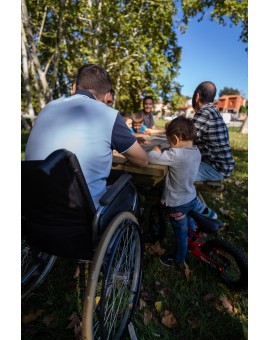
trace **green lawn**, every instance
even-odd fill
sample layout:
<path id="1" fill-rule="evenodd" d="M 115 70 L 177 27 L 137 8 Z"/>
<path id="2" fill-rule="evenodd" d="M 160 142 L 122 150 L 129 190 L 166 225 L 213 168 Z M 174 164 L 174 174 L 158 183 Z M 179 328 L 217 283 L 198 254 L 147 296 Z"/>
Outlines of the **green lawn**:
<path id="1" fill-rule="evenodd" d="M 153 254 L 146 249 L 144 254 L 143 271 L 143 292 L 140 303 L 135 316 L 134 324 L 137 338 L 141 340 L 156 339 L 158 333 L 162 339 L 174 339 L 237 340 L 246 339 L 248 312 L 248 292 L 237 293 L 230 291 L 215 278 L 211 274 L 197 259 L 187 256 L 187 261 L 192 272 L 188 281 L 185 276 L 173 269 L 165 267 L 160 264 L 158 255 Z M 75 311 L 81 318 L 81 308 L 77 281 L 73 277 L 75 266 L 73 261 L 65 259 L 58 259 L 55 266 L 43 285 L 39 288 L 22 303 L 24 322 L 22 326 L 22 339 L 74 339 L 74 328 L 68 328 L 70 315 Z M 226 227 L 219 237 L 227 240 L 238 246 L 246 255 L 248 250 L 248 237 L 247 212 L 248 200 L 247 196 L 248 184 L 248 175 L 247 171 L 248 159 L 248 136 L 240 133 L 238 129 L 229 129 L 230 139 L 236 164 L 234 172 L 231 178 L 224 181 L 225 189 L 222 193 L 203 193 L 206 203 L 218 213 L 220 219 L 225 223 Z M 170 311 L 174 316 L 177 322 L 177 328 L 169 328 L 162 324 L 162 317 L 166 314 L 165 310 Z M 22 160 L 27 139 L 29 133 L 22 133 Z M 162 294 L 155 289 L 159 281 L 166 289 L 167 294 Z M 168 230 L 168 243 L 163 244 L 164 249 L 170 242 L 171 230 Z M 150 203 L 145 200 L 146 212 Z M 148 297 L 147 301 L 144 301 L 146 292 Z M 159 305 L 158 311 L 154 305 Z M 158 127 L 165 123 L 161 122 Z"/>

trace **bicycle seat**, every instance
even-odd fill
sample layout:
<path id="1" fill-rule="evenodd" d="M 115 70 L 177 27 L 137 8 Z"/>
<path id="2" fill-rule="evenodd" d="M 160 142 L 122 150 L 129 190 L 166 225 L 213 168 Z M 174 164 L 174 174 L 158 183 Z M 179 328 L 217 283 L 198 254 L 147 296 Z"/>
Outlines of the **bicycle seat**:
<path id="1" fill-rule="evenodd" d="M 222 225 L 223 224 L 220 220 L 207 217 L 199 213 L 194 211 L 191 211 L 187 214 L 195 220 L 199 228 L 202 232 L 209 233 L 213 233 L 217 231 Z"/>

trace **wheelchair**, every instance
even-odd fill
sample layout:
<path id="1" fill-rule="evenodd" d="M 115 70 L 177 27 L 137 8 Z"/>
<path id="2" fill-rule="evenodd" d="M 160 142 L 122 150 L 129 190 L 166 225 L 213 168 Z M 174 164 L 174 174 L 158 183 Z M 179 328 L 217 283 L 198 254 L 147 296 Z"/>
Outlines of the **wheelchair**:
<path id="1" fill-rule="evenodd" d="M 49 155 L 44 161 L 21 161 L 22 205 L 22 233 L 21 270 L 22 278 L 21 285 L 23 298 L 30 294 L 34 289 L 42 283 L 53 266 L 57 257 L 63 257 L 81 260 L 90 260 L 91 264 L 83 302 L 82 325 L 82 339 L 119 339 L 125 337 L 127 329 L 136 309 L 141 289 L 143 248 L 142 243 L 142 232 L 137 220 L 138 198 L 136 189 L 132 183 L 130 174 L 123 174 L 110 186 L 100 200 L 100 206 L 96 210 L 79 163 L 74 153 L 64 149 L 60 149 Z"/>

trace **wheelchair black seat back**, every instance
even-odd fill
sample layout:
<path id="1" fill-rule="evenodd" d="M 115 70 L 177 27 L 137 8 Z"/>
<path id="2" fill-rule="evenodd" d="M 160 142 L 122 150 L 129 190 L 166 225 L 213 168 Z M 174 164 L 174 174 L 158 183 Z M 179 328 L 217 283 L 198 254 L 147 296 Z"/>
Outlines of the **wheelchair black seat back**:
<path id="1" fill-rule="evenodd" d="M 56 256 L 77 259 L 92 260 L 84 296 L 82 322 L 82 333 L 83 339 L 118 339 L 123 338 L 137 305 L 140 292 L 142 272 L 142 260 L 143 250 L 141 229 L 135 216 L 137 209 L 137 192 L 130 180 L 131 174 L 121 175 L 107 190 L 100 200 L 100 207 L 95 208 L 79 163 L 75 155 L 67 150 L 62 149 L 54 152 L 43 161 L 22 161 L 21 177 L 22 189 L 22 255 L 21 259 L 22 289 L 22 298 L 28 295 L 38 286 L 42 283 L 54 264 Z"/>
<path id="2" fill-rule="evenodd" d="M 102 234 L 112 218 L 122 211 L 131 211 L 135 209 L 136 194 L 133 185 L 129 183 L 130 175 L 125 175 L 121 186 L 109 191 L 113 192 L 112 200 L 110 193 L 104 195 L 102 200 L 103 208 L 101 212 L 97 213 L 79 163 L 75 154 L 63 149 L 54 152 L 42 161 L 22 161 L 22 214 L 24 222 L 23 231 L 27 240 L 31 247 L 53 255 L 70 258 L 91 259 L 98 242 Z"/>

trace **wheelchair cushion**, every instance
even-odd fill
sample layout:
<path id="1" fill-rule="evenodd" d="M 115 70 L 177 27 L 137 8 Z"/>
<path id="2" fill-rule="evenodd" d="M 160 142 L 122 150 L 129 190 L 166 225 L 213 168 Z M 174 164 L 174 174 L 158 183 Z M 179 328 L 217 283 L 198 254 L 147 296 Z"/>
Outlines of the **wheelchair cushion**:
<path id="1" fill-rule="evenodd" d="M 92 258 L 91 227 L 92 221 L 96 211 L 86 183 L 78 161 L 76 155 L 66 150 L 62 149 L 54 152 L 42 161 L 22 161 L 22 213 L 23 217 L 26 221 L 26 233 L 27 239 L 30 245 L 44 252 L 58 256 L 87 259 Z"/>

